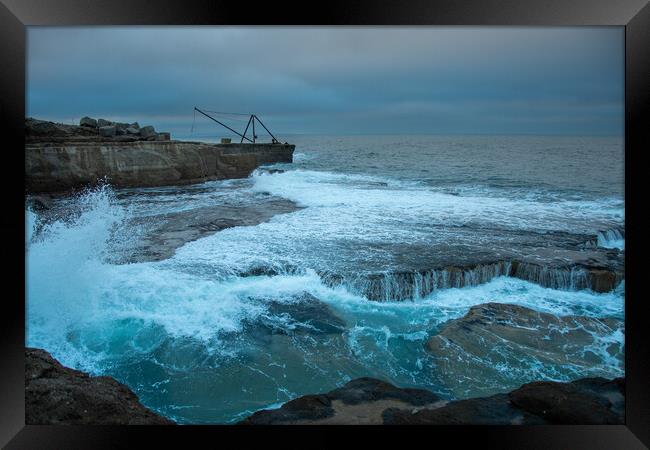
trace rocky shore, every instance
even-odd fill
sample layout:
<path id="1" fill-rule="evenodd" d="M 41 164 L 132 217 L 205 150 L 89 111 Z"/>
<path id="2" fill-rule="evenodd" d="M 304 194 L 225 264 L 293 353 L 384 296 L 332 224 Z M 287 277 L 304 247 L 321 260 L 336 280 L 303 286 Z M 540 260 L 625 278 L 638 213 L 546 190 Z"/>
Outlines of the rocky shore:
<path id="1" fill-rule="evenodd" d="M 479 425 L 583 424 L 624 424 L 624 379 L 586 378 L 567 383 L 545 381 L 528 383 L 508 393 L 448 402 L 428 390 L 397 387 L 385 381 L 367 377 L 352 380 L 342 387 L 323 394 L 307 395 L 288 402 L 278 409 L 258 411 L 239 423 L 245 425 L 443 425 L 456 424 Z M 95 377 L 63 366 L 44 350 L 26 348 L 25 385 L 26 423 L 32 425 L 73 424 L 117 425 L 172 425 L 176 423 L 157 414 L 140 404 L 137 397 L 129 388 L 107 376 Z"/>
<path id="2" fill-rule="evenodd" d="M 486 425 L 580 424 L 624 424 L 624 379 L 585 378 L 568 383 L 550 382 L 536 382 L 525 384 L 509 393 L 457 401 L 444 401 L 428 390 L 400 388 L 381 380 L 370 378 L 359 378 L 349 382 L 342 387 L 323 394 L 307 395 L 288 402 L 278 409 L 258 411 L 238 424 L 245 425 Z"/>
<path id="3" fill-rule="evenodd" d="M 169 425 L 175 423 L 155 413 L 142 405 L 134 392 L 124 385 L 107 376 L 94 377 L 80 371 L 64 367 L 47 352 L 41 349 L 25 348 L 25 423 L 29 425 L 44 425 L 67 424 L 84 425 L 88 424 L 99 425 Z"/>
<path id="4" fill-rule="evenodd" d="M 623 328 L 622 320 L 611 318 L 594 319 L 582 316 L 559 317 L 512 304 L 487 303 L 472 307 L 465 316 L 445 323 L 424 345 L 436 362 L 430 368 L 444 385 L 453 385 L 452 380 L 466 380 L 451 395 L 464 400 L 448 401 L 427 390 L 402 388 L 374 378 L 359 378 L 327 393 L 303 396 L 288 402 L 277 409 L 258 411 L 239 424 L 323 424 L 472 424 L 495 425 L 520 424 L 619 424 L 624 422 L 624 378 L 609 379 L 598 376 L 578 379 L 571 382 L 538 381 L 513 386 L 506 372 L 531 369 L 524 361 L 533 358 L 548 367 L 575 367 L 578 373 L 594 373 L 596 340 Z M 623 365 L 623 345 L 613 342 L 605 351 Z M 476 389 L 471 380 L 493 380 L 492 384 Z"/>

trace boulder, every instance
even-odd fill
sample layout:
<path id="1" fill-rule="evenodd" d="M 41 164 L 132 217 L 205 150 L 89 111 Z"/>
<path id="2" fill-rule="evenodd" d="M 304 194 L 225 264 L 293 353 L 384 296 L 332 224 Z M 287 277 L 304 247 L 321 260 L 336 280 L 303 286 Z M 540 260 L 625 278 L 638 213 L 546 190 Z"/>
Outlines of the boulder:
<path id="1" fill-rule="evenodd" d="M 141 128 L 140 129 L 140 135 L 145 138 L 154 137 L 157 135 L 153 126 L 146 126 Z"/>
<path id="2" fill-rule="evenodd" d="M 134 127 L 130 126 L 125 129 L 126 134 L 129 135 L 138 135 L 140 130 Z"/>
<path id="3" fill-rule="evenodd" d="M 126 386 L 107 376 L 93 377 L 86 373 L 63 366 L 47 352 L 41 349 L 25 348 L 25 424 L 30 425 L 52 425 L 56 424 L 93 425 L 125 425 L 129 424 L 146 425 L 165 425 L 174 423 L 143 406 L 136 395 Z"/>
<path id="4" fill-rule="evenodd" d="M 139 122 L 135 122 L 131 124 L 130 123 L 129 127 L 134 128 L 139 130 L 140 128 L 139 124 L 137 123 Z"/>
<path id="5" fill-rule="evenodd" d="M 158 132 L 156 136 L 156 140 L 161 141 L 169 141 L 170 139 L 170 133 L 168 132 Z"/>
<path id="6" fill-rule="evenodd" d="M 600 378 L 588 378 L 569 383 L 547 382 L 535 382 L 524 385 L 509 394 L 510 402 L 516 407 L 543 418 L 547 422 L 555 424 L 622 424 L 624 420 L 624 383 L 622 378 L 611 380 Z"/>
<path id="7" fill-rule="evenodd" d="M 116 135 L 118 136 L 122 136 L 127 134 L 125 128 L 117 127 L 116 128 Z"/>
<path id="8" fill-rule="evenodd" d="M 110 126 L 102 126 L 99 128 L 99 132 L 102 137 L 111 137 L 116 136 L 117 132 L 117 127 L 113 125 L 108 125 Z"/>
<path id="9" fill-rule="evenodd" d="M 82 118 L 81 117 L 80 122 L 79 121 L 80 126 L 84 126 L 93 128 L 97 128 L 98 124 L 96 120 L 87 116 L 86 116 Z"/>
<path id="10" fill-rule="evenodd" d="M 101 119 L 101 118 L 97 120 L 97 125 L 99 128 L 107 126 L 113 125 L 113 122 L 103 119 Z"/>

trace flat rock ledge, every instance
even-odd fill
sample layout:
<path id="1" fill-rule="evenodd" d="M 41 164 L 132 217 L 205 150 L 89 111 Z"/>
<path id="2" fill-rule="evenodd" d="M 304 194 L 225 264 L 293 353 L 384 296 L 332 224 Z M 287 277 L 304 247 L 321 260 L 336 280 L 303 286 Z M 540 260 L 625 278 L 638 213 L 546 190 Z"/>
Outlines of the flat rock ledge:
<path id="1" fill-rule="evenodd" d="M 435 372 L 444 384 L 452 384 L 458 380 L 466 380 L 462 385 L 454 389 L 453 395 L 462 398 L 495 394 L 495 386 L 501 386 L 503 390 L 514 389 L 512 373 L 518 373 L 523 377 L 541 363 L 550 372 L 572 369 L 574 373 L 592 377 L 607 377 L 612 376 L 606 365 L 615 363 L 622 367 L 624 363 L 624 353 L 623 342 L 613 338 L 624 331 L 623 319 L 613 317 L 557 316 L 518 305 L 499 303 L 487 303 L 473 306 L 464 316 L 445 322 L 440 328 L 437 334 L 428 339 L 424 347 L 435 359 Z M 477 379 L 488 379 L 492 382 L 487 386 L 472 383 Z"/>
<path id="2" fill-rule="evenodd" d="M 136 394 L 127 387 L 108 376 L 93 377 L 86 373 L 63 366 L 46 351 L 33 348 L 25 348 L 25 392 L 26 424 L 33 425 L 71 424 L 78 425 L 171 425 L 176 423 L 155 413 L 141 404 Z"/>
<path id="3" fill-rule="evenodd" d="M 371 378 L 360 378 L 351 381 L 344 386 L 324 394 L 303 396 L 286 403 L 279 409 L 258 411 L 238 424 L 245 425 L 285 425 L 294 424 L 317 425 L 335 424 L 402 425 L 437 425 L 462 424 L 466 425 L 571 424 L 624 424 L 624 379 L 587 378 L 568 383 L 552 382 L 536 382 L 525 384 L 510 393 L 450 402 L 442 400 L 431 392 L 419 389 L 403 389 L 386 382 Z"/>

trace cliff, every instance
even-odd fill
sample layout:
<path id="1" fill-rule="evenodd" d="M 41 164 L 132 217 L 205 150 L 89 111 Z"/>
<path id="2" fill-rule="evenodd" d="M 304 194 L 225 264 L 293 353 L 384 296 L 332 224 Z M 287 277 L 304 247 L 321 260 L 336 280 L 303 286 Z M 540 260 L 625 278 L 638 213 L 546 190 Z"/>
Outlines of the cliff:
<path id="1" fill-rule="evenodd" d="M 65 191 L 93 184 L 104 178 L 116 187 L 144 187 L 188 184 L 218 179 L 245 178 L 259 165 L 281 162 L 292 162 L 295 145 L 283 144 L 213 144 L 168 140 L 167 134 L 159 133 L 146 137 L 139 135 L 102 136 L 91 127 L 63 125 L 30 119 L 26 120 L 25 155 L 26 190 L 31 193 Z"/>

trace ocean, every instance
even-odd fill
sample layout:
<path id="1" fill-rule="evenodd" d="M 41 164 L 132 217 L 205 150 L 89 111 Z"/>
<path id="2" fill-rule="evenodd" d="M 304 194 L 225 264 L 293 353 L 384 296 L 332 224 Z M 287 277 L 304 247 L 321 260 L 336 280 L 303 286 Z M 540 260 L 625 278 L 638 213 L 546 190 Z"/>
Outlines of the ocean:
<path id="1" fill-rule="evenodd" d="M 398 386 L 425 388 L 451 400 L 506 392 L 534 379 L 571 380 L 588 376 L 621 377 L 624 373 L 624 281 L 605 293 L 588 289 L 581 267 L 622 267 L 624 258 L 624 150 L 622 137 L 460 136 L 294 136 L 287 140 L 296 145 L 293 163 L 259 168 L 246 179 L 214 181 L 183 187 L 116 189 L 107 184 L 72 197 L 56 199 L 50 211 L 26 210 L 26 345 L 46 349 L 64 365 L 113 377 L 133 388 L 144 405 L 180 423 L 233 423 L 262 408 L 276 407 L 298 396 L 328 391 L 362 375 L 384 379 Z M 490 349 L 473 356 L 477 371 L 470 377 L 455 377 L 444 357 L 427 352 L 425 343 L 449 321 L 463 317 L 472 306 L 490 302 L 516 304 L 559 317 L 576 316 L 617 323 L 600 334 L 585 329 L 590 338 L 578 352 L 561 359 L 503 356 L 496 363 Z M 143 249 L 159 225 L 173 217 L 201 229 L 200 238 L 186 243 L 183 233 L 166 233 L 166 240 L 176 242 L 170 258 L 147 258 Z M 220 224 L 190 222 L 211 208 L 252 211 L 270 217 L 267 221 Z M 514 276 L 514 263 L 534 265 L 542 275 Z M 294 205 L 276 214 L 279 201 Z"/>

